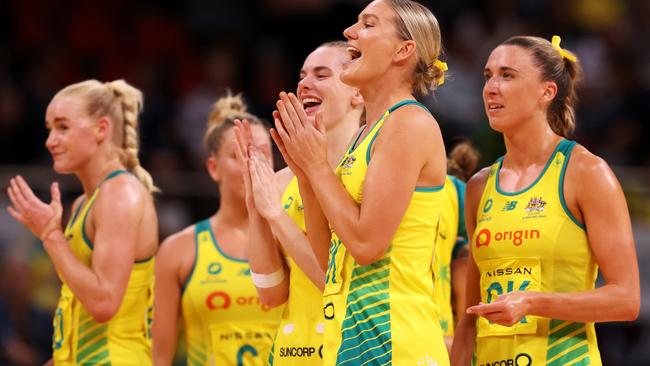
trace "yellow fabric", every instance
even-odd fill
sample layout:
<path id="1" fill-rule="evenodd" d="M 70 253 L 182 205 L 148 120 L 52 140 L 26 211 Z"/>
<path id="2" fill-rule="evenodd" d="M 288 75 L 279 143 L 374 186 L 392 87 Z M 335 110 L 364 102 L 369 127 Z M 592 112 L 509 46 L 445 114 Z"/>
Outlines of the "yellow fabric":
<path id="1" fill-rule="evenodd" d="M 273 353 L 268 363 L 275 366 L 296 365 L 320 365 L 322 357 L 322 347 L 324 328 L 324 321 L 322 309 L 322 293 L 311 281 L 303 271 L 299 268 L 291 257 L 287 257 L 290 265 L 289 286 L 290 286 L 289 297 L 283 313 L 282 318 L 273 347 Z M 305 232 L 305 221 L 303 208 L 296 177 L 294 177 L 285 190 L 282 200 L 284 209 L 287 213 L 300 228 Z"/>
<path id="2" fill-rule="evenodd" d="M 324 342 L 324 365 L 381 365 L 385 364 L 404 365 L 429 365 L 436 361 L 438 366 L 448 365 L 449 361 L 438 319 L 437 309 L 433 301 L 433 281 L 432 262 L 442 196 L 441 187 L 414 188 L 414 193 L 402 220 L 385 255 L 373 264 L 365 266 L 356 263 L 336 234 L 333 235 L 324 296 L 324 307 L 326 328 Z M 362 203 L 364 183 L 369 161 L 372 142 L 391 111 L 405 104 L 415 104 L 414 100 L 393 106 L 372 128 L 364 140 L 347 152 L 336 171 L 349 194 L 358 203 Z M 396 120 L 389 123 L 400 123 Z"/>
<path id="3" fill-rule="evenodd" d="M 562 140 L 550 158 L 545 168 L 536 181 L 523 191 L 510 193 L 500 190 L 498 180 L 502 159 L 498 160 L 491 168 L 477 212 L 477 224 L 472 242 L 473 257 L 480 271 L 481 302 L 490 303 L 500 294 L 515 291 L 571 292 L 594 289 L 597 267 L 582 224 L 578 223 L 566 208 L 562 190 L 564 173 L 574 142 Z M 593 323 L 579 323 L 532 316 L 527 316 L 511 328 L 491 323 L 481 316 L 477 321 L 476 365 L 492 364 L 501 360 L 513 360 L 514 364 L 523 365 L 533 364 L 560 365 L 601 365 Z"/>
<path id="4" fill-rule="evenodd" d="M 247 261 L 233 258 L 222 252 L 210 226 L 209 219 L 195 224 L 195 246 L 196 250 L 195 263 L 183 289 L 182 300 L 182 314 L 187 345 L 187 362 L 188 366 L 201 365 L 215 365 L 254 366 L 266 364 L 283 307 L 269 309 L 261 304 L 255 287 L 250 277 L 250 269 Z"/>
<path id="5" fill-rule="evenodd" d="M 434 300 L 439 309 L 440 325 L 445 336 L 454 336 L 455 321 L 452 306 L 451 270 L 452 254 L 459 238 L 459 227 L 461 223 L 460 213 L 463 202 L 459 202 L 459 192 L 451 177 L 447 176 L 442 193 L 444 195 L 441 211 L 439 230 L 435 248 L 434 265 Z"/>
<path id="6" fill-rule="evenodd" d="M 90 365 L 110 363 L 117 365 L 151 365 L 151 339 L 150 335 L 151 313 L 153 306 L 154 258 L 134 264 L 123 299 L 118 311 L 112 319 L 104 323 L 97 323 L 79 301 L 61 276 L 62 284 L 60 297 L 54 318 L 53 357 L 56 365 Z M 65 235 L 76 258 L 89 267 L 91 266 L 92 244 L 86 237 L 83 227 L 89 210 L 96 198 L 99 191 L 99 186 L 88 202 L 81 205 L 66 227 Z"/>

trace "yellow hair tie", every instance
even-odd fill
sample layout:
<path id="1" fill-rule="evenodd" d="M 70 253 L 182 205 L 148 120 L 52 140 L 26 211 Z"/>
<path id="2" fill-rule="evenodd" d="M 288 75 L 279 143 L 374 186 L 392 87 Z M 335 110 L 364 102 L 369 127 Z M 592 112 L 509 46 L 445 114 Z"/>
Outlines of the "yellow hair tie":
<path id="1" fill-rule="evenodd" d="M 440 70 L 442 70 L 442 76 L 437 80 L 437 84 L 439 85 L 443 85 L 445 80 L 444 73 L 444 72 L 448 70 L 448 66 L 446 62 L 443 62 L 438 59 L 436 59 L 432 64 L 432 66 L 434 66 Z"/>
<path id="2" fill-rule="evenodd" d="M 577 62 L 577 57 L 569 51 L 566 50 L 560 47 L 561 38 L 559 36 L 555 35 L 552 38 L 551 43 L 552 45 L 558 52 L 562 57 L 567 59 L 573 62 Z"/>

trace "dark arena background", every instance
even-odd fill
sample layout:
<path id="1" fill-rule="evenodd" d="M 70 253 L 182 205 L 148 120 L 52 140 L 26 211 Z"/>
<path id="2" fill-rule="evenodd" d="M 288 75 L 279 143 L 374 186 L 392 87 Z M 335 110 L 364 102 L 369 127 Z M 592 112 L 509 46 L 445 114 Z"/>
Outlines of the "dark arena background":
<path id="1" fill-rule="evenodd" d="M 0 365 L 37 365 L 48 359 L 51 352 L 51 317 L 58 294 L 59 281 L 39 241 L 7 215 L 8 198 L 5 189 L 11 176 L 22 173 L 43 199 L 49 200 L 49 185 L 54 179 L 61 183 L 66 207 L 82 191 L 74 177 L 55 175 L 44 143 L 47 131 L 44 126 L 45 108 L 54 93 L 68 84 L 90 78 L 106 81 L 123 78 L 144 92 L 145 105 L 141 120 L 141 160 L 163 192 L 156 199 L 162 238 L 214 212 L 218 204 L 217 189 L 205 171 L 202 135 L 211 104 L 228 89 L 243 94 L 253 113 L 269 120 L 279 91 L 294 91 L 301 65 L 307 54 L 323 41 L 343 39 L 342 30 L 352 24 L 367 1 L 349 0 L 188 0 L 182 1 L 4 0 L 0 2 L 0 183 L 0 308 Z M 555 34 L 562 35 L 562 46 L 577 53 L 587 75 L 581 87 L 575 139 L 610 164 L 623 185 L 632 217 L 641 273 L 642 301 L 640 318 L 632 323 L 606 323 L 596 326 L 604 365 L 650 365 L 650 143 L 650 0 L 455 0 L 421 2 L 431 9 L 440 21 L 450 77 L 434 96 L 424 99 L 441 126 L 449 147 L 460 137 L 470 138 L 483 154 L 480 166 L 486 166 L 504 152 L 502 137 L 490 130 L 482 103 L 483 67 L 490 50 L 511 35 L 528 34 L 549 38 Z M 276 168 L 285 165 L 276 153 Z M 616 242 L 612 242 L 610 255 L 616 255 Z"/>

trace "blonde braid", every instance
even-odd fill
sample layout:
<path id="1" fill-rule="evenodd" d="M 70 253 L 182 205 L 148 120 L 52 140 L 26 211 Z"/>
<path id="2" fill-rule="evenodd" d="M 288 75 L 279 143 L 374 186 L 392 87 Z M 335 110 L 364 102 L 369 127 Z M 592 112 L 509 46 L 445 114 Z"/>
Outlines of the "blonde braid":
<path id="1" fill-rule="evenodd" d="M 121 150 L 119 152 L 121 162 L 126 166 L 127 170 L 134 174 L 145 186 L 151 192 L 158 192 L 159 190 L 154 184 L 151 176 L 141 165 L 138 157 L 139 149 L 138 117 L 143 105 L 143 97 L 141 92 L 124 81 L 120 79 L 105 84 L 120 101 L 122 115 L 123 125 Z"/>

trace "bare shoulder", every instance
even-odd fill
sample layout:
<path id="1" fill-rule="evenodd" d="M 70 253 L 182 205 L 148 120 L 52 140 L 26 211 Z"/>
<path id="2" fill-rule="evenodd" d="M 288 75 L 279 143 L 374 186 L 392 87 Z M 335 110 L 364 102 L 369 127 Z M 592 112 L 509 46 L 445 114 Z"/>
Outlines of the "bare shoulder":
<path id="1" fill-rule="evenodd" d="M 605 176 L 613 175 L 613 172 L 605 160 L 591 152 L 581 145 L 576 145 L 572 152 L 567 168 L 567 173 L 583 179 L 594 178 L 601 178 Z"/>
<path id="2" fill-rule="evenodd" d="M 295 175 L 288 166 L 280 170 L 275 173 L 275 179 L 277 187 L 282 191 L 284 191 L 288 185 Z"/>
<path id="3" fill-rule="evenodd" d="M 477 203 L 484 190 L 487 180 L 490 175 L 492 171 L 492 167 L 488 166 L 483 168 L 473 175 L 468 181 L 466 187 L 466 200 Z"/>
<path id="4" fill-rule="evenodd" d="M 122 174 L 102 183 L 100 192 L 97 197 L 95 204 L 99 206 L 110 206 L 113 210 L 117 209 L 121 212 L 128 212 L 129 209 L 142 210 L 146 202 L 148 202 L 151 195 L 140 181 L 134 176 L 130 174 Z M 123 211 L 125 209 L 128 211 Z"/>
<path id="5" fill-rule="evenodd" d="M 392 112 L 388 119 L 393 119 L 399 123 L 392 123 L 388 122 L 385 126 L 387 125 L 400 130 L 408 130 L 409 133 L 418 132 L 434 131 L 439 132 L 439 127 L 437 121 L 428 110 L 416 105 L 407 105 Z"/>

